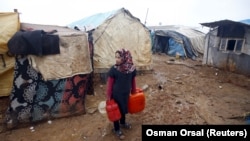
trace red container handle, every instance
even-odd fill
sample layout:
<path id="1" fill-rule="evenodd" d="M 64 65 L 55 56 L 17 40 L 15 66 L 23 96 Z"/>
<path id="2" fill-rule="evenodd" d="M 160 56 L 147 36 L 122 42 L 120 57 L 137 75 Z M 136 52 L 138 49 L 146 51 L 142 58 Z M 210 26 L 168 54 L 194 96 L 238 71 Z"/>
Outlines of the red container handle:
<path id="1" fill-rule="evenodd" d="M 138 93 L 142 92 L 142 89 L 140 88 L 136 88 L 136 92 Z"/>

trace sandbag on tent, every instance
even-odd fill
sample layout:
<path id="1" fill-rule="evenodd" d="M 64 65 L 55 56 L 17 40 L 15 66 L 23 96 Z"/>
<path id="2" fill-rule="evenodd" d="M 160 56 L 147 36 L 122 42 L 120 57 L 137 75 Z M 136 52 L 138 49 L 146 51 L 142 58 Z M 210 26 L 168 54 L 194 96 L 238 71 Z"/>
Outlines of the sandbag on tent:
<path id="1" fill-rule="evenodd" d="M 93 36 L 94 50 L 94 72 L 99 73 L 103 73 L 107 72 L 110 67 L 114 64 L 114 55 L 115 51 L 121 48 L 129 49 L 133 57 L 133 60 L 138 70 L 152 70 L 152 61 L 151 42 L 150 33 L 148 29 L 141 23 L 139 19 L 133 16 L 129 11 L 124 8 L 120 9 L 111 11 L 112 12 L 101 13 L 88 17 L 82 19 L 78 21 L 73 22 L 68 26 L 72 28 L 76 26 L 82 30 L 86 30 L 92 32 Z"/>

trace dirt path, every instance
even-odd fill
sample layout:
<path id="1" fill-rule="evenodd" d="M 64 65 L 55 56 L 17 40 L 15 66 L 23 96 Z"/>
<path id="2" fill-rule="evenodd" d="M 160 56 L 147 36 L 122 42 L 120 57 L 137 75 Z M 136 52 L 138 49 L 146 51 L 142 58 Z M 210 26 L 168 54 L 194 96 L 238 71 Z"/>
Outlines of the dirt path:
<path id="1" fill-rule="evenodd" d="M 201 65 L 199 58 L 197 61 L 187 60 L 170 61 L 172 58 L 163 54 L 153 54 L 153 72 L 139 72 L 136 79 L 137 86 L 141 88 L 148 84 L 148 88 L 144 91 L 146 98 L 146 108 L 140 113 L 127 115 L 128 120 L 133 126 L 131 130 L 124 130 L 126 136 L 126 140 L 133 141 L 141 141 L 141 124 L 204 124 L 247 124 L 243 116 L 250 112 L 250 78 L 245 76 L 228 72 L 214 68 Z M 118 139 L 111 133 L 112 123 L 108 121 L 106 115 L 99 113 L 97 108 L 99 103 L 105 99 L 106 84 L 102 83 L 96 75 L 95 88 L 95 95 L 87 95 L 86 100 L 86 107 L 87 113 L 83 115 L 53 120 L 51 124 L 44 122 L 24 127 L 6 131 L 3 125 L 0 126 L 0 141 L 52 141 L 56 140 L 65 141 L 112 141 Z M 4 117 L 2 107 L 0 115 L 1 122 Z M 1 98 L 1 104 L 7 101 Z M 30 127 L 35 128 L 32 133 Z"/>

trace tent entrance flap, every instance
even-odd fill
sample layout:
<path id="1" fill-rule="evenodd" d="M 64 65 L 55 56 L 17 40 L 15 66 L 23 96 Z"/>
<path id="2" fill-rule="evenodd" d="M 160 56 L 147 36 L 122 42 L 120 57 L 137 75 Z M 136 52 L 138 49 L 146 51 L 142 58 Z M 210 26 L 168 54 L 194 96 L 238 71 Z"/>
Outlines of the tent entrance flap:
<path id="1" fill-rule="evenodd" d="M 184 55 L 186 57 L 185 51 L 182 45 L 183 44 L 181 44 L 177 42 L 172 38 L 171 38 L 168 40 L 169 44 L 169 48 L 168 55 L 173 56 L 177 55 L 178 53 L 178 55 L 183 57 Z"/>
<path id="2" fill-rule="evenodd" d="M 185 51 L 183 46 L 182 43 L 177 42 L 177 41 L 170 37 L 158 36 L 156 35 L 157 40 L 153 43 L 156 43 L 154 44 L 155 48 L 152 50 L 155 52 L 159 52 L 164 53 L 171 56 L 176 56 L 178 54 L 180 56 L 184 56 L 186 57 Z"/>

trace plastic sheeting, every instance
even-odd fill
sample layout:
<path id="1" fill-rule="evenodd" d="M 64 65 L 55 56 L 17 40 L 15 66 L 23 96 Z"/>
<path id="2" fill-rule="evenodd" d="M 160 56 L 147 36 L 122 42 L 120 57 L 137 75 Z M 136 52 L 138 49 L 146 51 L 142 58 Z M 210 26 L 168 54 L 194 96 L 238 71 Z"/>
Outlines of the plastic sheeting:
<path id="1" fill-rule="evenodd" d="M 167 40 L 171 38 L 172 38 L 177 42 L 182 45 L 185 50 L 185 56 L 190 58 L 194 58 L 198 56 L 199 54 L 203 54 L 204 50 L 205 38 L 205 34 L 199 31 L 192 28 L 179 26 L 157 26 L 155 27 L 150 27 L 148 28 L 152 30 L 153 37 L 154 39 L 154 43 L 153 50 L 159 48 L 159 41 L 157 41 L 159 37 L 166 37 L 165 39 Z M 166 53 L 168 52 L 167 50 Z"/>
<path id="2" fill-rule="evenodd" d="M 113 10 L 113 11 L 106 12 L 104 13 L 100 13 L 93 15 L 89 17 L 84 18 L 80 20 L 74 22 L 68 25 L 70 28 L 74 28 L 76 25 L 80 30 L 87 31 L 97 28 L 100 25 L 107 19 L 110 17 L 114 16 L 116 14 L 117 10 Z"/>
<path id="3" fill-rule="evenodd" d="M 170 38 L 169 41 L 169 47 L 168 54 L 171 56 L 175 56 L 177 54 L 180 56 L 185 56 L 185 52 L 183 47 L 182 44 L 181 44 L 177 42 L 172 38 Z"/>

